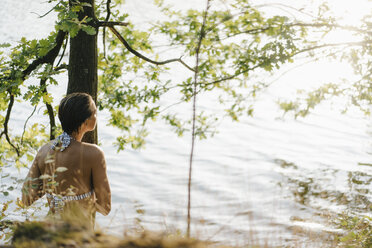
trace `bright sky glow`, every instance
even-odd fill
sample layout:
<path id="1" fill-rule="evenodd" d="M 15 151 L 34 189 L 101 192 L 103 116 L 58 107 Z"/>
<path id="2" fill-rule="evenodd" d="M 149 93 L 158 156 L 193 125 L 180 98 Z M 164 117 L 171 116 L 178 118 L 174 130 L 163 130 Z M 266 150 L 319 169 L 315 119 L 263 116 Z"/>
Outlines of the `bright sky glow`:
<path id="1" fill-rule="evenodd" d="M 329 2 L 330 9 L 337 17 L 338 15 L 338 20 L 344 24 L 353 25 L 357 25 L 360 23 L 360 19 L 364 16 L 368 14 L 372 14 L 371 12 L 372 10 L 372 1 L 368 0 L 351 0 L 353 1 L 347 0 L 327 0 L 328 4 Z"/>
<path id="2" fill-rule="evenodd" d="M 361 19 L 365 16 L 372 13 L 372 0 L 357 0 L 353 1 L 345 0 L 316 0 L 308 1 L 304 0 L 300 1 L 282 0 L 260 0 L 258 1 L 250 1 L 255 5 L 262 5 L 267 4 L 267 7 L 262 8 L 265 12 L 271 15 L 287 15 L 297 19 L 306 23 L 311 23 L 312 19 L 311 16 L 317 15 L 319 6 L 325 2 L 329 8 L 325 15 L 329 17 L 334 17 L 339 24 L 361 28 Z M 291 86 L 288 88 L 295 89 L 308 89 L 315 88 L 324 83 L 329 82 L 337 83 L 342 77 L 351 80 L 354 76 L 349 64 L 345 62 L 334 61 L 324 60 L 302 66 L 292 71 L 281 78 L 281 82 Z M 315 32 L 313 39 L 317 40 L 321 39 L 321 44 L 353 42 L 360 41 L 363 39 L 349 30 L 335 29 L 324 37 L 317 37 Z M 288 87 L 283 88 L 280 83 L 274 92 L 280 93 L 283 95 L 293 94 L 293 92 L 287 92 Z M 302 14 L 294 9 L 298 9 L 307 14 Z M 294 65 L 288 65 L 290 69 Z"/>
<path id="3" fill-rule="evenodd" d="M 361 19 L 365 16 L 372 13 L 372 1 L 368 0 L 356 0 L 352 1 L 344 0 L 326 0 L 330 8 L 330 12 L 336 17 L 336 21 L 341 24 L 344 25 L 359 27 L 361 23 Z M 339 30 L 335 31 L 326 36 L 325 42 L 341 42 L 358 41 L 361 39 L 349 31 L 345 30 Z"/>

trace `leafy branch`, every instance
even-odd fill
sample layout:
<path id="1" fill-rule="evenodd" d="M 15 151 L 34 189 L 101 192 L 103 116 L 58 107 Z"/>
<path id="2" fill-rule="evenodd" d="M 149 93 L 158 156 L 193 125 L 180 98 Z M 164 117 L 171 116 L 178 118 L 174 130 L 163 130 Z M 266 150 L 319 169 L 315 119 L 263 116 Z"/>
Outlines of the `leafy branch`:
<path id="1" fill-rule="evenodd" d="M 98 21 L 98 26 L 101 27 L 105 27 L 103 28 L 107 27 L 122 26 L 127 26 L 130 24 L 127 22 L 122 22 L 106 21 L 100 21 L 99 23 Z"/>
<path id="2" fill-rule="evenodd" d="M 32 13 L 33 13 L 37 15 L 38 15 L 39 18 L 42 18 L 46 16 L 56 9 L 60 3 L 63 1 L 59 1 L 56 5 L 44 14 L 42 15 L 37 14 L 39 13 L 31 12 Z"/>
<path id="3" fill-rule="evenodd" d="M 106 15 L 105 22 L 108 22 L 111 15 L 111 7 L 110 9 L 111 0 L 107 0 L 106 3 L 106 9 L 107 13 Z M 103 42 L 103 51 L 104 55 L 103 55 L 106 60 L 106 28 L 107 27 L 103 26 L 103 38 L 102 36 Z"/>
<path id="4" fill-rule="evenodd" d="M 334 28 L 341 29 L 370 35 L 372 34 L 372 31 L 367 30 L 348 25 L 344 25 L 325 23 L 286 23 L 288 24 L 283 24 L 282 26 L 287 28 L 294 27 L 304 27 L 323 28 L 321 27 Z M 225 37 L 219 38 L 219 40 L 224 40 L 238 36 L 244 34 L 256 34 L 263 33 L 271 29 L 276 27 L 270 25 L 268 26 L 255 28 L 251 29 L 243 30 L 242 31 L 231 34 Z"/>
<path id="5" fill-rule="evenodd" d="M 351 42 L 335 43 L 321 44 L 323 45 L 314 46 L 302 49 L 296 52 L 293 56 L 298 54 L 314 50 L 324 48 L 330 47 L 347 46 L 361 46 L 365 45 L 372 44 L 372 40 L 364 40 L 366 41 Z"/>
<path id="6" fill-rule="evenodd" d="M 55 138 L 55 130 L 56 126 L 54 112 L 53 108 L 50 102 L 46 100 L 45 103 L 47 109 L 48 117 L 49 115 L 50 133 L 50 140 L 56 139 Z M 40 87 L 45 96 L 48 96 L 48 92 L 47 90 L 46 83 L 47 79 L 46 78 L 42 78 L 40 81 Z"/>
<path id="7" fill-rule="evenodd" d="M 314 50 L 330 47 L 347 46 L 361 46 L 369 44 L 372 44 L 372 40 L 368 40 L 364 41 L 354 42 L 334 43 L 322 44 L 323 45 L 314 46 L 302 49 L 296 52 L 289 56 L 288 57 L 288 58 L 293 57 L 299 54 Z M 252 71 L 267 64 L 266 60 L 263 62 L 258 64 L 252 67 L 250 67 L 237 73 L 221 78 L 211 82 L 200 84 L 199 85 L 205 86 L 218 84 L 222 82 L 232 80 L 243 74 L 248 73 L 246 72 Z M 192 83 L 188 83 L 190 84 L 178 84 L 173 87 L 179 87 L 190 86 L 194 84 Z"/>
<path id="8" fill-rule="evenodd" d="M 294 26 L 303 27 L 314 27 L 319 28 L 323 27 L 332 28 L 336 28 L 351 31 L 355 32 L 368 34 L 371 35 L 372 33 L 372 31 L 367 30 L 358 28 L 354 26 L 348 25 L 343 25 L 332 23 L 291 23 L 293 24 L 288 24 L 285 26 L 292 27 L 296 27 Z"/>
<path id="9" fill-rule="evenodd" d="M 23 145 L 24 135 L 26 131 L 26 127 L 29 120 L 34 114 L 37 108 L 37 106 L 36 104 L 31 114 L 29 115 L 24 124 L 23 132 L 21 137 L 21 141 L 20 144 Z"/>
<path id="10" fill-rule="evenodd" d="M 57 35 L 56 38 L 56 44 L 46 55 L 35 60 L 23 71 L 22 76 L 22 81 L 24 81 L 29 74 L 36 69 L 39 65 L 46 64 L 53 64 L 62 46 L 63 42 L 66 37 L 67 33 L 63 31 L 60 30 Z"/>
<path id="11" fill-rule="evenodd" d="M 28 75 L 29 75 L 42 64 L 48 64 L 53 65 L 55 60 L 58 55 L 64 41 L 67 33 L 62 31 L 59 31 L 56 37 L 55 45 L 45 56 L 35 59 L 32 63 L 28 65 L 26 69 L 22 71 L 21 81 L 24 81 Z M 9 86 L 6 90 L 9 95 L 9 101 L 7 111 L 4 122 L 4 126 L 3 130 L 0 135 L 0 139 L 4 134 L 7 141 L 15 150 L 18 156 L 20 156 L 20 148 L 12 143 L 10 139 L 9 134 L 8 126 L 13 106 L 14 105 L 15 95 L 12 91 L 12 86 Z M 50 138 L 53 139 L 54 135 L 52 131 L 55 127 L 53 108 L 49 102 L 45 102 L 48 112 L 50 120 L 51 128 Z M 41 79 L 40 85 L 43 89 L 43 93 L 47 94 L 46 83 L 46 79 Z M 12 80 L 10 77 L 8 80 Z"/>
<path id="12" fill-rule="evenodd" d="M 110 29 L 115 35 L 131 53 L 144 60 L 153 64 L 158 65 L 162 65 L 174 62 L 178 62 L 180 63 L 188 69 L 194 72 L 195 70 L 185 63 L 181 58 L 175 59 L 171 59 L 163 61 L 155 61 L 141 54 L 132 48 L 128 43 L 121 35 L 113 26 L 109 26 Z"/>
<path id="13" fill-rule="evenodd" d="M 4 136 L 5 134 L 6 139 L 9 144 L 10 145 L 14 148 L 18 156 L 20 155 L 19 147 L 14 145 L 11 141 L 9 137 L 8 130 L 8 124 L 10 117 L 10 116 L 14 102 L 14 94 L 11 93 L 9 89 L 8 91 L 9 95 L 9 102 L 5 119 L 4 123 L 4 127 L 2 132 L 0 134 L 0 140 L 3 134 Z"/>

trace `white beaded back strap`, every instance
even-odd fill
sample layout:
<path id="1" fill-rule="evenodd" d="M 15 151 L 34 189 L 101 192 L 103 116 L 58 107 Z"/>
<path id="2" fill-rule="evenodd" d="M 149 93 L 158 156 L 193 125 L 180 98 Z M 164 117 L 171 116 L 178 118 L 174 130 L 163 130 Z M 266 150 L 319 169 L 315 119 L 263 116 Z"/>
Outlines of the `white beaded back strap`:
<path id="1" fill-rule="evenodd" d="M 62 211 L 65 204 L 65 202 L 73 201 L 77 200 L 81 200 L 91 196 L 93 194 L 93 190 L 91 191 L 80 195 L 70 196 L 59 196 L 53 195 L 49 193 L 46 193 L 46 197 L 50 199 L 51 200 L 51 204 L 54 209 L 55 212 L 58 213 Z"/>
<path id="2" fill-rule="evenodd" d="M 59 196 L 53 195 L 49 193 L 46 193 L 46 197 L 49 198 L 58 199 L 58 201 L 70 201 L 81 200 L 91 196 L 93 194 L 93 190 L 91 191 L 80 195 L 68 196 Z"/>

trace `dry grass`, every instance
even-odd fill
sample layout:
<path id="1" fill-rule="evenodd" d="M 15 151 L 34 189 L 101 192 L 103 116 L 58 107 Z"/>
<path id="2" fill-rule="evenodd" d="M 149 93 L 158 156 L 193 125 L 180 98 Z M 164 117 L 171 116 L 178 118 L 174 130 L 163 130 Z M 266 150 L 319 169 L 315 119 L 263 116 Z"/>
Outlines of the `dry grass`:
<path id="1" fill-rule="evenodd" d="M 218 247 L 222 247 L 211 242 L 207 242 L 194 239 L 188 239 L 181 236 L 171 236 L 160 233 L 148 232 L 143 232 L 135 236 L 124 236 L 121 238 L 114 236 L 108 235 L 99 231 L 91 231 L 85 227 L 74 224 L 63 222 L 24 222 L 17 227 L 14 233 L 12 244 L 10 247 L 19 248 L 44 248 L 64 247 L 68 248 L 83 247 L 94 247 L 99 248 L 103 247 L 122 248 L 174 248 L 179 247 L 186 248 L 193 247 L 197 248 Z"/>

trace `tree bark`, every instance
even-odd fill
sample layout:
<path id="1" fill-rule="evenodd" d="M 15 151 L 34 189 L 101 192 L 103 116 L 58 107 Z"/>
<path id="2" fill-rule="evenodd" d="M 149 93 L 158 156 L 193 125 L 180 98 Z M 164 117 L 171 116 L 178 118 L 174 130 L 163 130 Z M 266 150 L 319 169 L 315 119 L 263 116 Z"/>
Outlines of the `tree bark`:
<path id="1" fill-rule="evenodd" d="M 89 35 L 81 29 L 78 34 L 73 38 L 70 39 L 69 67 L 68 72 L 68 81 L 67 94 L 78 92 L 82 92 L 87 93 L 92 96 L 93 100 L 97 103 L 97 87 L 98 83 L 97 66 L 97 35 Z M 80 2 L 88 3 L 93 7 L 84 7 L 84 10 L 79 12 L 79 21 L 86 17 L 92 18 L 90 25 L 95 26 L 93 22 L 96 20 L 94 10 L 94 0 L 80 0 Z M 94 131 L 86 133 L 83 138 L 83 141 L 97 144 L 97 127 Z"/>

